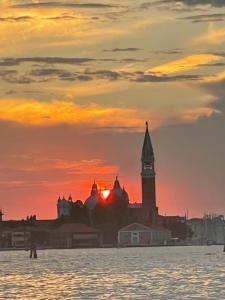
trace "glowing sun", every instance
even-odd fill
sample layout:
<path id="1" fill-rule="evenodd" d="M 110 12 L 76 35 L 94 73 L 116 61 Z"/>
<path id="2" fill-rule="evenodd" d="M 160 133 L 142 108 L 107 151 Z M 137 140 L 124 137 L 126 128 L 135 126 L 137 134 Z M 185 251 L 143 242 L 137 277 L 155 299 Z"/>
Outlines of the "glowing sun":
<path id="1" fill-rule="evenodd" d="M 110 190 L 102 190 L 101 193 L 103 199 L 105 199 L 109 196 L 110 192 Z"/>

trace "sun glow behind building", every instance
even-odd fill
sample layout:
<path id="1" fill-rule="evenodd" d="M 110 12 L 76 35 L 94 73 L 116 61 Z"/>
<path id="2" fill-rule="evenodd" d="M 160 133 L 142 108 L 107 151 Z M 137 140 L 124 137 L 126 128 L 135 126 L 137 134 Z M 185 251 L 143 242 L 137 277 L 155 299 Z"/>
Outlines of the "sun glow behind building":
<path id="1" fill-rule="evenodd" d="M 152 136 L 157 153 L 158 187 L 159 201 L 161 209 L 172 214 L 183 214 L 187 207 L 193 216 L 202 215 L 204 206 L 211 212 L 224 213 L 224 174 L 223 170 L 225 146 L 224 135 L 224 50 L 225 46 L 224 21 L 225 6 L 222 1 L 184 1 L 153 1 L 150 6 L 145 0 L 135 1 L 124 0 L 121 4 L 114 0 L 103 0 L 97 5 L 84 0 L 79 3 L 68 1 L 34 1 L 13 0 L 0 2 L 1 15 L 0 22 L 0 70 L 0 133 L 2 142 L 0 160 L 0 206 L 4 210 L 5 218 L 19 218 L 39 212 L 37 216 L 44 218 L 55 217 L 54 200 L 57 195 L 68 195 L 68 190 L 79 199 L 85 199 L 92 178 L 104 179 L 103 186 L 111 182 L 116 174 L 120 174 L 121 181 L 125 182 L 132 202 L 141 200 L 140 187 L 136 185 L 139 179 L 138 147 L 142 141 L 141 133 L 144 120 L 151 120 Z"/>

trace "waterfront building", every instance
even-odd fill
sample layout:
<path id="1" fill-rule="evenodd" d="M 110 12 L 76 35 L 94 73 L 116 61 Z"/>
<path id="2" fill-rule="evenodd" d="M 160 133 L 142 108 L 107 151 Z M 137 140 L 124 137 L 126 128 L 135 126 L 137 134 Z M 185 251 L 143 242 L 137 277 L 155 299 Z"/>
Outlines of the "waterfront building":
<path id="1" fill-rule="evenodd" d="M 191 230 L 192 230 L 193 234 L 189 241 L 192 244 L 200 245 L 213 244 L 224 244 L 225 240 L 225 223 L 224 216 L 220 215 L 219 216 L 215 215 L 206 215 L 202 218 L 194 218 L 187 220 L 187 223 Z"/>
<path id="2" fill-rule="evenodd" d="M 84 248 L 93 247 L 99 247 L 101 244 L 101 236 L 100 231 L 84 224 L 78 223 L 66 223 L 52 230 L 49 234 L 49 243 L 52 247 L 57 248 L 79 248 L 86 247 Z"/>
<path id="3" fill-rule="evenodd" d="M 171 237 L 171 231 L 162 227 L 158 225 L 152 225 L 148 226 L 138 223 L 133 223 L 121 228 L 118 232 L 118 245 L 122 247 L 141 246 L 151 246 L 166 245 L 168 241 Z"/>

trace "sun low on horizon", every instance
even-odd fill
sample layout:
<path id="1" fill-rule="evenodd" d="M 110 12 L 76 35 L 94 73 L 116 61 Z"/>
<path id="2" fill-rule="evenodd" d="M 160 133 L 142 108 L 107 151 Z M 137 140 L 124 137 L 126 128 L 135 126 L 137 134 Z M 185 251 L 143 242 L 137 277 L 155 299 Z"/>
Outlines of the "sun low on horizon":
<path id="1" fill-rule="evenodd" d="M 162 215 L 185 215 L 188 210 L 190 216 L 200 217 L 205 213 L 225 214 L 224 200 L 225 156 L 224 128 L 225 124 L 225 1 L 154 0 L 120 1 L 112 0 L 81 1 L 67 0 L 50 1 L 38 0 L 3 0 L 0 4 L 0 80 L 1 84 L 0 95 L 0 206 L 6 219 L 22 219 L 35 214 L 41 219 L 52 219 L 56 217 L 56 206 L 58 197 L 72 197 L 83 202 L 89 197 L 94 178 L 99 186 L 103 200 L 108 198 L 117 174 L 129 197 L 130 203 L 141 203 L 141 155 L 147 120 L 155 158 L 157 204 Z"/>

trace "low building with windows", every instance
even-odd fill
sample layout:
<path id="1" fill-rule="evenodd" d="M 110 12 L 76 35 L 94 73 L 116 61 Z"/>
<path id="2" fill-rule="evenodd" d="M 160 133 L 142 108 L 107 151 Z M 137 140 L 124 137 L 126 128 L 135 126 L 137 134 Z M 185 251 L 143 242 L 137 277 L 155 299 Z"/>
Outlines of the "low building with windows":
<path id="1" fill-rule="evenodd" d="M 33 225 L 34 226 L 28 226 L 24 225 L 24 226 L 7 227 L 3 227 L 1 234 L 0 241 L 1 239 L 1 247 L 4 248 L 29 248 L 30 244 L 32 240 L 35 240 L 37 244 L 41 247 L 48 246 L 48 241 L 49 231 L 48 229 Z"/>
<path id="2" fill-rule="evenodd" d="M 49 241 L 50 245 L 54 248 L 80 248 L 85 247 L 83 248 L 94 247 L 99 247 L 101 244 L 101 233 L 96 229 L 80 223 L 66 223 L 50 231 Z"/>
<path id="3" fill-rule="evenodd" d="M 118 245 L 122 247 L 141 246 L 152 246 L 165 245 L 167 242 L 171 237 L 171 231 L 162 227 L 158 226 L 148 226 L 138 223 L 133 223 L 121 228 L 118 232 Z"/>
<path id="4" fill-rule="evenodd" d="M 24 231 L 19 229 L 15 229 L 17 230 L 11 232 L 11 246 L 16 248 L 27 247 L 28 243 L 30 239 L 30 232 Z"/>

